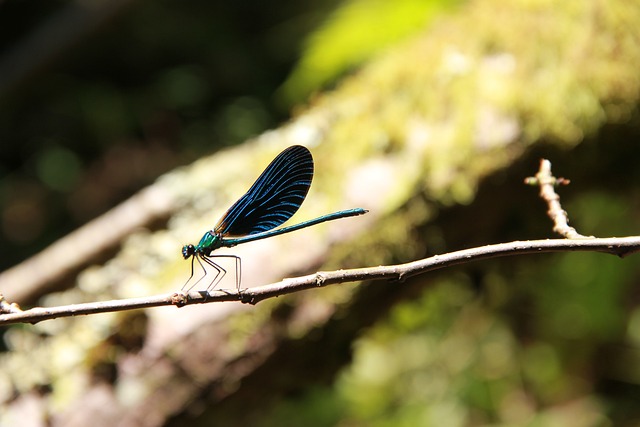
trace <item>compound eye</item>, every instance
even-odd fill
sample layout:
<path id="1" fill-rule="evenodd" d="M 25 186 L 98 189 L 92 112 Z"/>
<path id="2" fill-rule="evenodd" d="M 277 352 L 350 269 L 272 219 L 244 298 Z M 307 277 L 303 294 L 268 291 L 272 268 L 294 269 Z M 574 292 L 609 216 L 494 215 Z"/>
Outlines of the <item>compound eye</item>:
<path id="1" fill-rule="evenodd" d="M 194 245 L 190 244 L 183 246 L 182 250 L 182 254 L 184 259 L 188 259 L 189 258 L 195 254 L 195 249 Z"/>

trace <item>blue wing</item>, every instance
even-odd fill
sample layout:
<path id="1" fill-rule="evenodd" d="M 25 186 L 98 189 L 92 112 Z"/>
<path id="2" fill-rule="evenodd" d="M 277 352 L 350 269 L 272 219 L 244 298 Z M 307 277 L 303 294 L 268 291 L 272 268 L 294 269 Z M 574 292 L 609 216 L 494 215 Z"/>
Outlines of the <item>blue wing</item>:
<path id="1" fill-rule="evenodd" d="M 277 156 L 267 167 L 252 186 L 225 214 L 214 228 L 214 232 L 227 236 L 239 236 L 250 235 L 267 231 L 276 227 L 288 220 L 297 211 L 307 195 L 312 181 L 314 169 L 312 155 L 306 147 L 296 145 L 286 149 Z"/>

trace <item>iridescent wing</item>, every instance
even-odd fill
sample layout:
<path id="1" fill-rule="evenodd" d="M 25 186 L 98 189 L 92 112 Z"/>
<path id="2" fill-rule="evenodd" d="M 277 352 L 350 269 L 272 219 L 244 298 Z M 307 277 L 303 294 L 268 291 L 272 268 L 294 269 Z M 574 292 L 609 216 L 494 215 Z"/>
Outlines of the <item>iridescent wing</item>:
<path id="1" fill-rule="evenodd" d="M 302 146 L 296 145 L 286 149 L 277 156 L 267 167 L 247 192 L 235 204 L 231 206 L 213 230 L 223 236 L 245 236 L 268 231 L 282 224 L 295 214 L 306 197 L 312 181 L 314 169 L 313 159 L 308 149 Z"/>

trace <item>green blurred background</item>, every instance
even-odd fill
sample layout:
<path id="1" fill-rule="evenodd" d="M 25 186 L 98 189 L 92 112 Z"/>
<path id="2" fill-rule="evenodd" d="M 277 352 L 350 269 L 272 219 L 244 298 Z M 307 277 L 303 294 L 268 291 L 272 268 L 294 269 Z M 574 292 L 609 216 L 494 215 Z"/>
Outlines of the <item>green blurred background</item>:
<path id="1" fill-rule="evenodd" d="M 318 0 L 309 2 L 248 0 L 239 3 L 196 1 L 187 5 L 166 1 L 75 2 L 71 1 L 7 1 L 0 3 L 0 194 L 1 217 L 0 270 L 8 268 L 130 196 L 163 173 L 226 146 L 237 144 L 285 121 L 296 106 L 340 75 L 390 44 L 414 33 L 452 1 L 430 2 L 403 0 L 399 2 Z"/>
<path id="2" fill-rule="evenodd" d="M 299 41 L 326 12 L 332 2 L 310 2 L 304 9 L 296 2 L 271 2 L 251 1 L 240 3 L 198 1 L 189 3 L 132 1 L 128 2 L 10 1 L 0 3 L 0 192 L 2 212 L 1 270 L 16 263 L 123 200 L 165 172 L 225 146 L 236 144 L 273 126 L 288 116 L 288 106 L 279 107 L 273 95 L 294 66 L 300 47 Z"/>

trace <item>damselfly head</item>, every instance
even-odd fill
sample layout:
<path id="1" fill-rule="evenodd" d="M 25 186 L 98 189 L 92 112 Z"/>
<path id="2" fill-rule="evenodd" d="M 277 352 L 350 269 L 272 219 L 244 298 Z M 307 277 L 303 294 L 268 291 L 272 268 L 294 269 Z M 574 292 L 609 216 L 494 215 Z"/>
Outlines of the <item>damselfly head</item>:
<path id="1" fill-rule="evenodd" d="M 195 246 L 192 244 L 187 244 L 189 245 L 184 245 L 182 249 L 182 253 L 183 257 L 185 260 L 191 257 L 195 254 Z"/>

